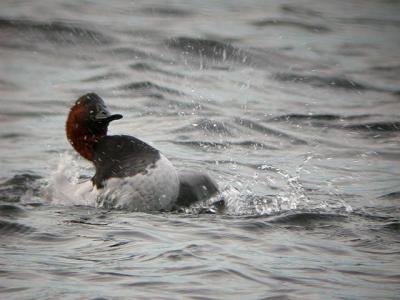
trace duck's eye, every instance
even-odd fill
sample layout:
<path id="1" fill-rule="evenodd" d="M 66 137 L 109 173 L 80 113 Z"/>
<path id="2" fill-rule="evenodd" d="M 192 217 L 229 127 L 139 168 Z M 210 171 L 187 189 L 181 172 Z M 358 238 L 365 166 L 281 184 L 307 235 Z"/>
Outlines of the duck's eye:
<path id="1" fill-rule="evenodd" d="M 93 110 L 89 110 L 89 118 L 92 120 L 96 119 L 95 118 L 95 111 Z"/>

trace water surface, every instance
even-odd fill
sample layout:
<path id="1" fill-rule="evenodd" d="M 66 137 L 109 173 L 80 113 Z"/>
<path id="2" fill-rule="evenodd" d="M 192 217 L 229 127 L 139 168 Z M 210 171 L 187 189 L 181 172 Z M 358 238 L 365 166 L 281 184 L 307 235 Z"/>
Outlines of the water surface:
<path id="1" fill-rule="evenodd" d="M 44 1 L 2 1 L 0 5 L 0 192 L 0 298 L 11 299 L 390 299 L 397 299 L 400 292 L 399 202 L 400 198 L 400 34 L 400 4 L 395 1 L 337 1 L 322 3 L 315 1 L 121 1 Z M 122 113 L 125 118 L 110 125 L 110 134 L 132 134 L 160 149 L 177 167 L 207 171 L 218 183 L 228 206 L 222 212 L 211 208 L 209 203 L 201 203 L 182 212 L 164 213 L 142 213 L 101 210 L 68 193 L 78 188 L 82 178 L 93 176 L 93 167 L 75 154 L 65 138 L 64 125 L 69 106 L 81 95 L 91 91 L 98 93 L 115 113 Z"/>

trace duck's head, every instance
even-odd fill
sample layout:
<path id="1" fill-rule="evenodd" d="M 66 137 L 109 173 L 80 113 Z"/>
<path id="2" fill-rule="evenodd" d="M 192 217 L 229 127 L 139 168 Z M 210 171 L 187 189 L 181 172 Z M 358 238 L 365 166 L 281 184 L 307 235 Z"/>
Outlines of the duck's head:
<path id="1" fill-rule="evenodd" d="M 80 97 L 71 108 L 66 123 L 66 133 L 69 141 L 76 151 L 89 160 L 93 160 L 93 147 L 100 139 L 107 135 L 108 126 L 111 121 L 121 119 L 123 115 L 117 114 L 111 114 L 104 102 L 96 93 L 89 93 Z"/>

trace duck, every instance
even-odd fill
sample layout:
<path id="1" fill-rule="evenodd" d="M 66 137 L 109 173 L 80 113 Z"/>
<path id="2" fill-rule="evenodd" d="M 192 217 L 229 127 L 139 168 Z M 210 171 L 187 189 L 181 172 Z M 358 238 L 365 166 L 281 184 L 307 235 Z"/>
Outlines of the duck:
<path id="1" fill-rule="evenodd" d="M 196 170 L 177 170 L 168 158 L 155 148 L 147 143 L 135 137 L 128 135 L 107 135 L 108 127 L 111 122 L 123 118 L 122 114 L 111 114 L 103 99 L 95 93 L 91 92 L 79 97 L 71 107 L 66 120 L 66 135 L 70 144 L 81 157 L 93 163 L 95 169 L 95 173 L 91 180 L 96 196 L 96 205 L 100 207 L 136 211 L 170 211 L 178 208 L 187 207 L 199 201 L 205 200 L 210 198 L 218 193 L 218 185 L 207 173 Z"/>

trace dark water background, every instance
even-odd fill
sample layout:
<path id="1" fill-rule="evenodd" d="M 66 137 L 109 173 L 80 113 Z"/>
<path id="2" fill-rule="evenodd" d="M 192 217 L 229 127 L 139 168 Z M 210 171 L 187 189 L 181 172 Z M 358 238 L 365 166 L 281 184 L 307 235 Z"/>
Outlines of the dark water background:
<path id="1" fill-rule="evenodd" d="M 399 299 L 400 291 L 400 50 L 400 1 L 394 1 L 96 1 L 2 1 L 0 8 L 0 299 L 371 299 Z M 111 133 L 131 134 L 156 146 L 177 166 L 205 170 L 217 180 L 227 201 L 227 210 L 212 215 L 197 207 L 182 213 L 136 213 L 103 210 L 88 206 L 79 199 L 68 200 L 63 184 L 77 188 L 78 176 L 93 174 L 92 166 L 74 154 L 65 137 L 64 125 L 68 108 L 77 97 L 91 90 L 104 98 L 113 112 L 124 114 L 124 119 L 111 125 Z"/>

